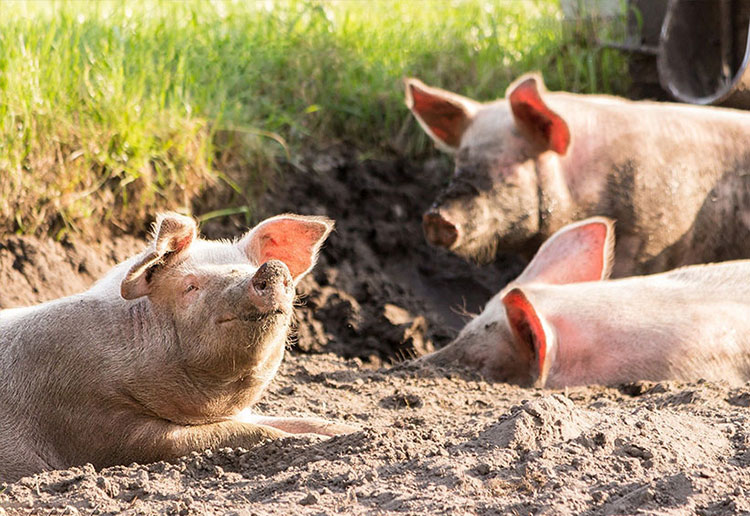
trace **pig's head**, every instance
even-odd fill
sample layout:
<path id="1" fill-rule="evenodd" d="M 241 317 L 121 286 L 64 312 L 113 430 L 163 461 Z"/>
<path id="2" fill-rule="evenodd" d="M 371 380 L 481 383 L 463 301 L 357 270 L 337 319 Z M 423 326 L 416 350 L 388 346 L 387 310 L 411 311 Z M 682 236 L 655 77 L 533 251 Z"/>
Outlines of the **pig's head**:
<path id="1" fill-rule="evenodd" d="M 406 103 L 422 127 L 438 146 L 455 155 L 455 170 L 451 181 L 423 217 L 423 227 L 426 238 L 433 245 L 446 248 L 461 256 L 481 262 L 492 260 L 499 248 L 508 251 L 529 251 L 540 243 L 537 239 L 541 224 L 540 195 L 537 173 L 538 161 L 542 154 L 565 155 L 571 140 L 568 124 L 543 101 L 544 85 L 537 75 L 524 75 L 508 88 L 505 100 L 483 104 L 447 91 L 430 87 L 416 79 L 406 79 Z"/>
<path id="2" fill-rule="evenodd" d="M 594 217 L 562 228 L 546 241 L 520 276 L 489 301 L 482 313 L 469 322 L 451 344 L 431 355 L 424 357 L 423 361 L 440 364 L 458 362 L 475 367 L 490 379 L 527 386 L 543 387 L 557 355 L 557 345 L 554 322 L 547 320 L 539 309 L 534 294 L 534 285 L 566 284 L 606 279 L 610 275 L 614 248 L 614 230 L 612 220 L 600 217 Z"/>
<path id="3" fill-rule="evenodd" d="M 150 247 L 134 260 L 120 285 L 121 297 L 134 301 L 129 310 L 145 343 L 157 342 L 177 350 L 181 367 L 207 385 L 235 384 L 253 402 L 275 375 L 282 358 L 290 325 L 296 284 L 315 264 L 319 248 L 334 226 L 328 218 L 282 215 L 264 220 L 235 242 L 202 240 L 197 237 L 196 223 L 191 218 L 169 213 L 158 218 Z"/>

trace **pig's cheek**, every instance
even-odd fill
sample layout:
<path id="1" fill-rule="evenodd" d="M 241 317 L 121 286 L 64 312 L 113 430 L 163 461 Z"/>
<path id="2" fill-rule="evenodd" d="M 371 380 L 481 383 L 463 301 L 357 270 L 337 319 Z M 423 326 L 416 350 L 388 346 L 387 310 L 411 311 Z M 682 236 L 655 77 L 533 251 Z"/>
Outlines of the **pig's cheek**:
<path id="1" fill-rule="evenodd" d="M 183 291 L 182 295 L 178 299 L 178 304 L 181 309 L 187 310 L 196 305 L 199 301 L 202 296 L 202 291 L 196 288 L 194 289 Z"/>

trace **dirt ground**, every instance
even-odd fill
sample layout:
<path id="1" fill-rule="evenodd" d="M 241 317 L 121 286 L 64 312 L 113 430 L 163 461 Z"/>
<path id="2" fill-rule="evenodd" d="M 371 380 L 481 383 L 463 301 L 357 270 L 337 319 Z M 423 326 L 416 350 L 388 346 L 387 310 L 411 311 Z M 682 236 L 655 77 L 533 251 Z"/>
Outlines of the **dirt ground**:
<path id="1" fill-rule="evenodd" d="M 750 386 L 733 389 L 716 383 L 641 383 L 612 387 L 586 387 L 560 391 L 529 389 L 490 383 L 463 369 L 416 369 L 401 359 L 422 354 L 449 342 L 464 321 L 521 269 L 521 260 L 510 256 L 481 269 L 424 244 L 419 217 L 449 175 L 448 164 L 440 159 L 420 164 L 362 159 L 339 148 L 299 160 L 262 200 L 259 217 L 287 211 L 331 216 L 338 222 L 314 272 L 302 282 L 295 343 L 275 381 L 256 409 L 271 415 L 313 415 L 354 424 L 362 431 L 330 439 L 295 437 L 244 449 L 197 452 L 174 463 L 132 464 L 97 471 L 90 465 L 43 473 L 0 487 L 0 514 L 390 514 L 750 514 Z M 0 308 L 27 305 L 83 290 L 115 263 L 137 251 L 144 243 L 135 236 L 91 244 L 69 239 L 60 243 L 16 236 L 0 238 Z M 236 236 L 245 229 L 236 218 L 205 223 L 203 233 L 212 238 Z"/>

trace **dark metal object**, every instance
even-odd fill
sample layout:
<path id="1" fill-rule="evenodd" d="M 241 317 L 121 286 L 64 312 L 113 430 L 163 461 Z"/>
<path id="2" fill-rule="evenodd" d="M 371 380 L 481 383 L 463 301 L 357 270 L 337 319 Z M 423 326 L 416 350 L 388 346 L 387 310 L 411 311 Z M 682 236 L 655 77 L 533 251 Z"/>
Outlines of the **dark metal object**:
<path id="1" fill-rule="evenodd" d="M 659 47 L 659 38 L 663 21 L 666 15 L 669 0 L 628 0 L 627 31 L 627 40 L 630 52 L 628 68 L 632 79 L 631 90 L 628 95 L 632 98 L 646 98 L 662 100 L 668 99 L 667 94 L 661 86 L 656 65 L 656 57 Z"/>
<path id="2" fill-rule="evenodd" d="M 697 104 L 711 104 L 750 109 L 750 39 L 748 35 L 750 24 L 750 0 L 670 0 L 661 29 L 657 62 L 660 85 L 677 100 Z"/>

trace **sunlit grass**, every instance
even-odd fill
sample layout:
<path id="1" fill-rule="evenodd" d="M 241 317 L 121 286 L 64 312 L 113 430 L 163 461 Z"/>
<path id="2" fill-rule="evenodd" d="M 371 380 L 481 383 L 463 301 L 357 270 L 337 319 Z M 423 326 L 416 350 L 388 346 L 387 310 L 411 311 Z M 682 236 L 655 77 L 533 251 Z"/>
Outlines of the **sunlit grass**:
<path id="1" fill-rule="evenodd" d="M 483 100 L 500 97 L 510 80 L 528 70 L 541 70 L 551 90 L 622 92 L 625 87 L 624 60 L 612 51 L 599 49 L 590 40 L 563 32 L 557 1 L 351 1 L 333 2 L 293 1 L 273 2 L 3 2 L 0 24 L 0 222 L 6 231 L 30 233 L 46 230 L 59 234 L 105 219 L 126 228 L 141 224 L 144 217 L 162 208 L 189 210 L 193 199 L 210 184 L 232 184 L 249 202 L 276 160 L 305 146 L 344 140 L 362 149 L 419 155 L 430 147 L 420 131 L 404 129 L 409 117 L 403 104 L 402 77 L 409 76 Z M 226 146 L 226 134 L 238 134 Z"/>

